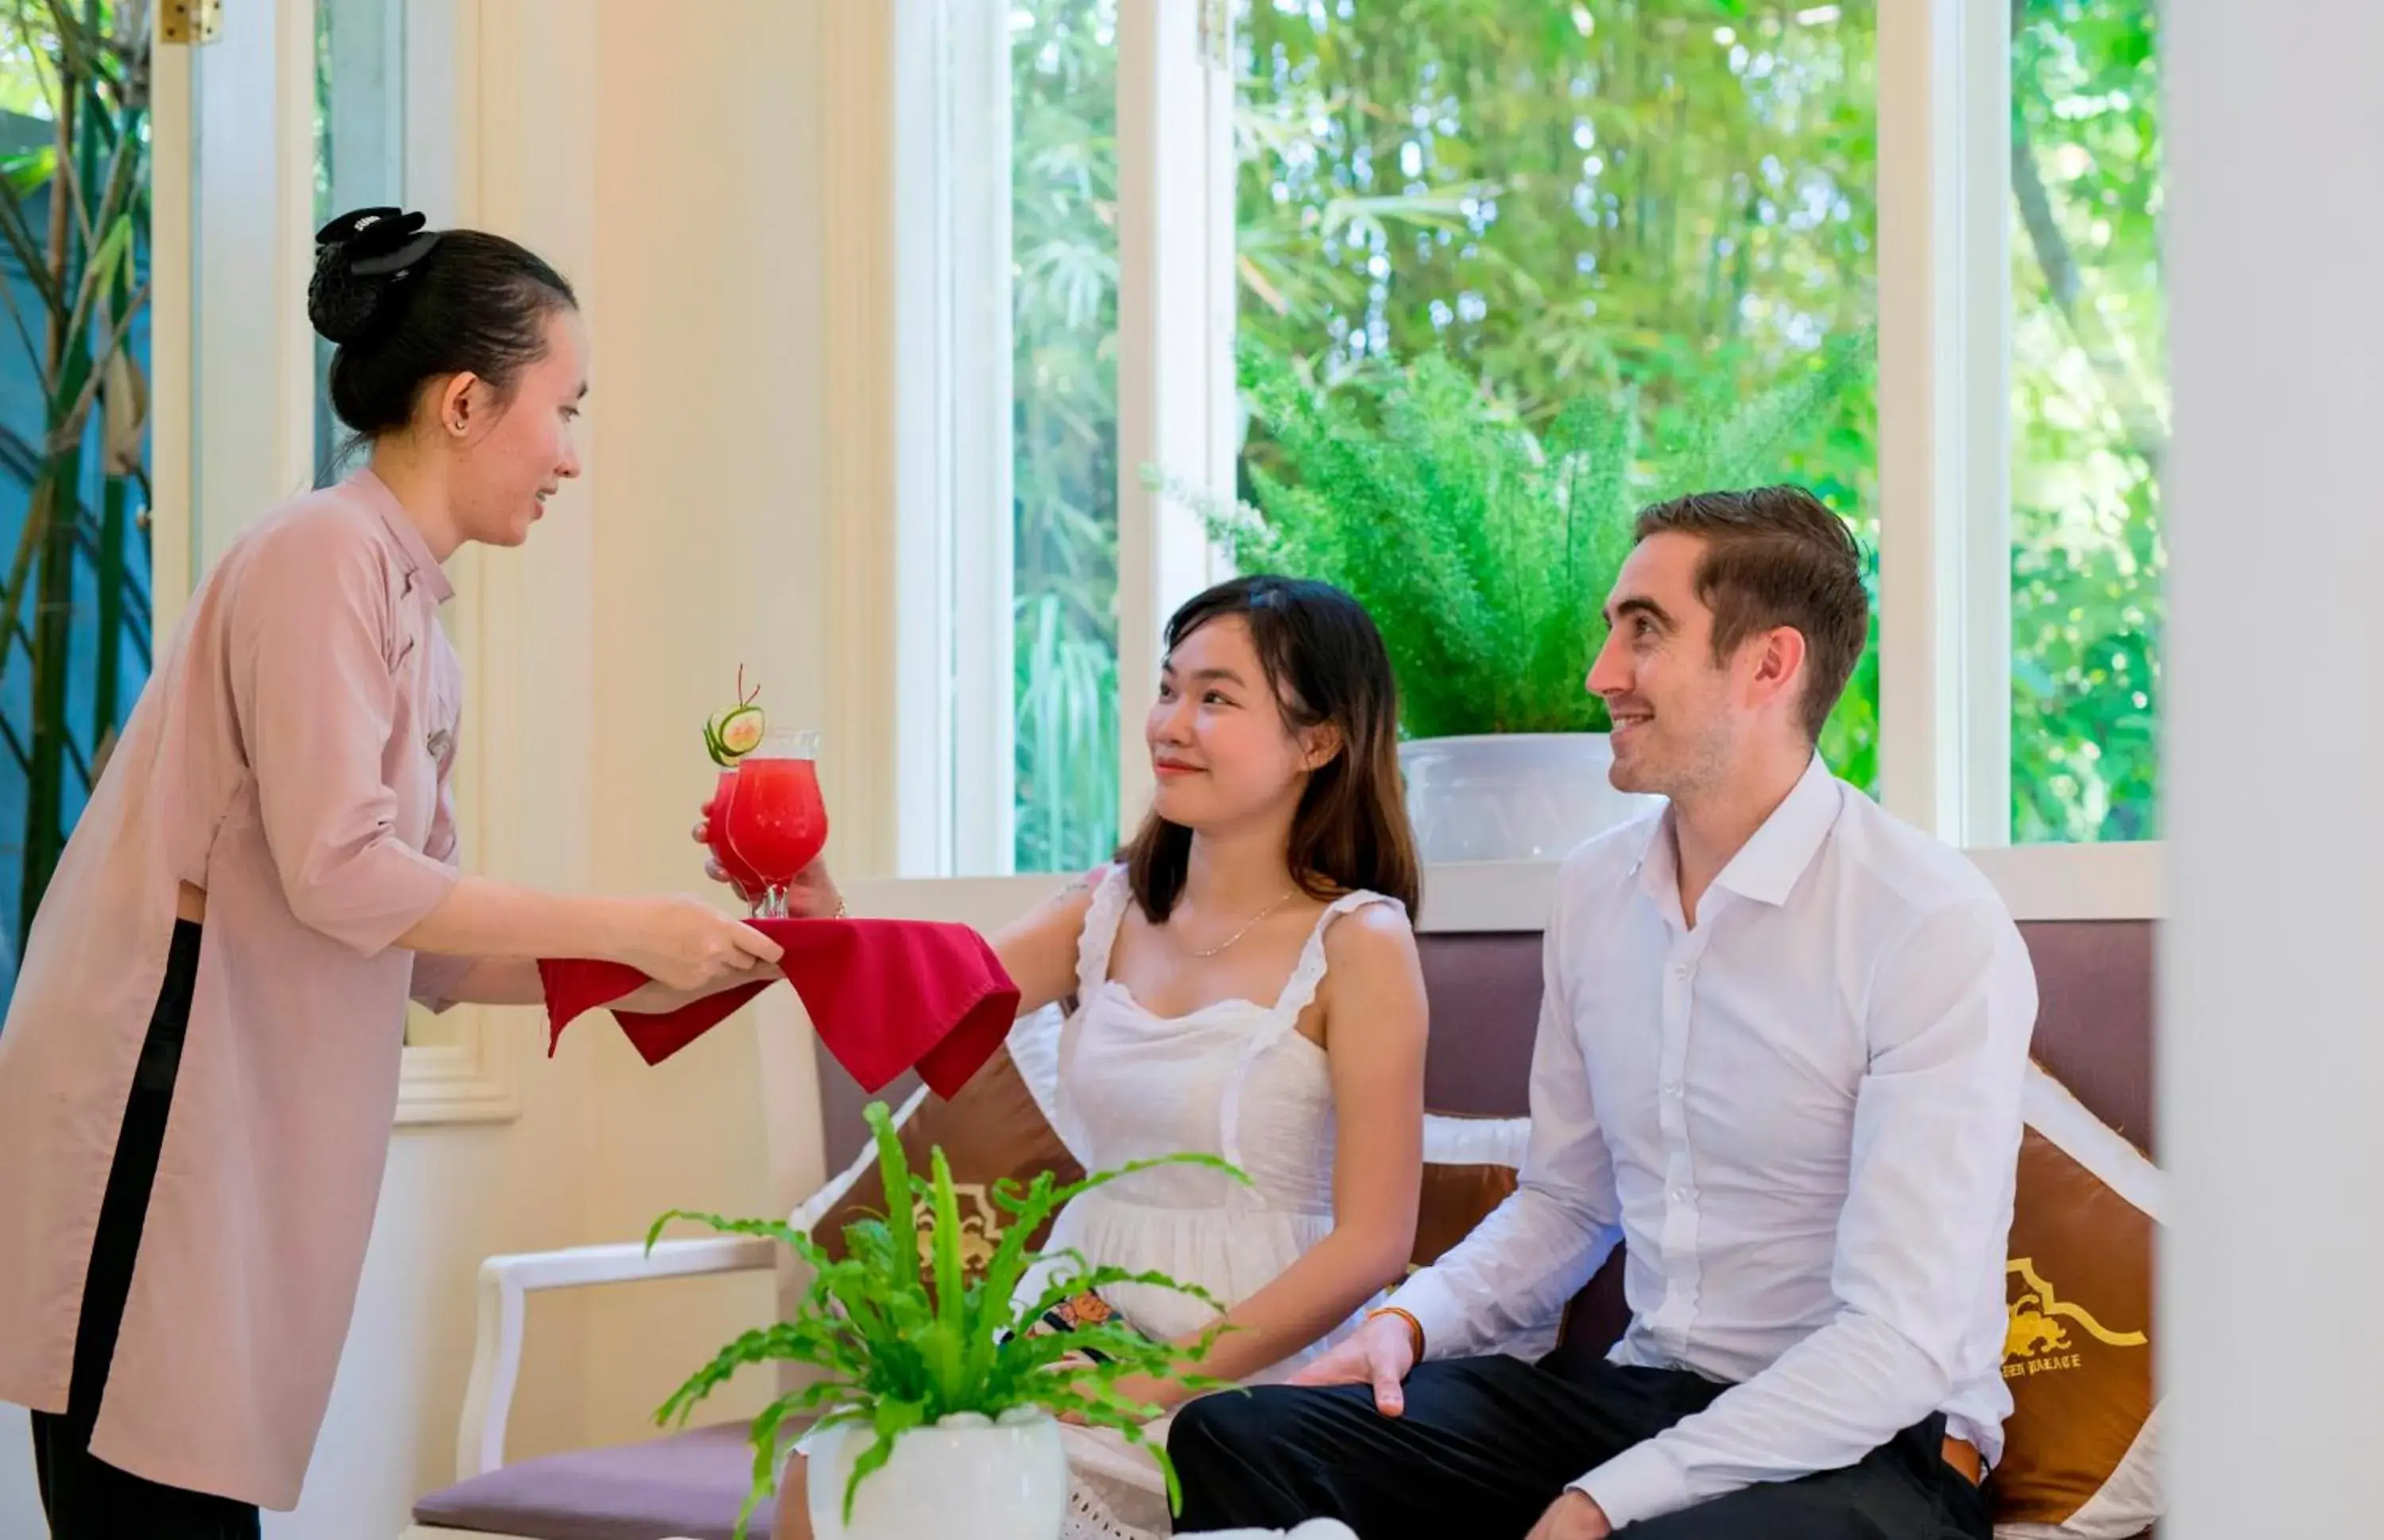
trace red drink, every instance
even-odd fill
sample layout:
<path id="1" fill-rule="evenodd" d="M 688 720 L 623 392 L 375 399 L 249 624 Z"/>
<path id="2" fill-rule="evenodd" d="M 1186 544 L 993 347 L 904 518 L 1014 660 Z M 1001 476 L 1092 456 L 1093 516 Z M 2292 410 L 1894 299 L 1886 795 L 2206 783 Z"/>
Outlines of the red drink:
<path id="1" fill-rule="evenodd" d="M 816 734 L 805 732 L 775 736 L 758 751 L 740 761 L 727 818 L 727 838 L 732 851 L 759 879 L 768 894 L 763 909 L 764 915 L 785 915 L 785 890 L 819 854 L 827 838 L 827 821 L 815 771 Z"/>
<path id="2" fill-rule="evenodd" d="M 707 826 L 707 844 L 717 864 L 749 902 L 759 902 L 766 887 L 762 877 L 737 855 L 728 838 L 728 818 L 739 779 L 739 770 L 733 766 L 720 772 L 712 800 L 702 809 Z"/>

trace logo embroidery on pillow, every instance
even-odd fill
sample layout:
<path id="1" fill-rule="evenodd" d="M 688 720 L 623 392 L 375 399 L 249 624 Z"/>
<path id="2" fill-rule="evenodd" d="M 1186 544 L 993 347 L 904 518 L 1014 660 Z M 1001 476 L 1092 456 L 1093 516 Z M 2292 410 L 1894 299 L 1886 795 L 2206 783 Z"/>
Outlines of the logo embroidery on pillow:
<path id="1" fill-rule="evenodd" d="M 2006 1269 L 2027 1286 L 2009 1302 L 2003 1374 L 2008 1380 L 2043 1372 L 2074 1370 L 2080 1366 L 2081 1356 L 2064 1320 L 2076 1323 L 2092 1338 L 2116 1348 L 2142 1348 L 2149 1342 L 2145 1332 L 2111 1332 L 2081 1306 L 2058 1298 L 2052 1285 L 2035 1271 L 2032 1258 L 2010 1259 Z"/>
<path id="2" fill-rule="evenodd" d="M 958 1247 L 964 1274 L 973 1277 L 981 1276 L 998 1248 L 1004 1231 L 1004 1215 L 990 1200 L 985 1184 L 955 1183 L 952 1187 L 962 1215 Z M 934 1265 L 933 1236 L 934 1217 L 931 1207 L 924 1198 L 914 1199 L 914 1222 L 922 1271 L 931 1273 Z"/>

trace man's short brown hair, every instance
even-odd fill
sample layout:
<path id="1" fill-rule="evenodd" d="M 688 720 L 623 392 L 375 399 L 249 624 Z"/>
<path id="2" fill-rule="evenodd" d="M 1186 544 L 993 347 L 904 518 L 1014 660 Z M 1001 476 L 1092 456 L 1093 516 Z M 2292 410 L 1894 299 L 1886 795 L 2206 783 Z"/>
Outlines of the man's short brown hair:
<path id="1" fill-rule="evenodd" d="M 1650 506 L 1636 515 L 1635 540 L 1668 532 L 1695 536 L 1706 543 L 1695 576 L 1696 593 L 1712 613 L 1715 663 L 1724 664 L 1748 638 L 1775 627 L 1794 627 L 1805 640 L 1807 677 L 1800 712 L 1808 736 L 1817 740 L 1861 656 L 1869 632 L 1869 599 L 1863 585 L 1861 553 L 1844 522 L 1808 491 L 1791 484 L 1702 492 Z"/>

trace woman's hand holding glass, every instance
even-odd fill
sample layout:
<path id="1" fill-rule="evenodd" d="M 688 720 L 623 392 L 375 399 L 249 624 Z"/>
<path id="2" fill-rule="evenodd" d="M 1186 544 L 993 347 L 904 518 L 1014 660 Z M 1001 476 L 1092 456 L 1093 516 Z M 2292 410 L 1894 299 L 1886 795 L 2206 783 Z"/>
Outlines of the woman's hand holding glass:
<path id="1" fill-rule="evenodd" d="M 845 905 L 824 856 L 804 867 L 786 892 L 789 916 L 796 918 L 829 918 L 838 916 Z M 758 903 L 764 895 L 750 888 L 724 868 L 714 854 L 707 853 L 704 864 L 707 877 L 730 888 L 749 906 Z M 692 829 L 692 838 L 711 852 L 712 834 L 708 818 L 699 818 Z"/>

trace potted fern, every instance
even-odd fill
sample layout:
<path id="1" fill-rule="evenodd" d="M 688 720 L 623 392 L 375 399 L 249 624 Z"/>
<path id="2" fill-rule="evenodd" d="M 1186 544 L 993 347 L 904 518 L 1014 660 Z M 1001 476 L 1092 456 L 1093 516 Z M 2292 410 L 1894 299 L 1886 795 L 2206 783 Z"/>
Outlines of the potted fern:
<path id="1" fill-rule="evenodd" d="M 1241 354 L 1242 399 L 1268 439 L 1262 454 L 1245 460 L 1254 503 L 1221 506 L 1170 483 L 1166 490 L 1201 513 L 1235 567 L 1324 579 L 1353 594 L 1376 618 L 1398 677 L 1409 809 L 1427 861 L 1549 858 L 1655 802 L 1612 789 L 1605 705 L 1585 690 L 1585 676 L 1602 636 L 1601 608 L 1631 544 L 1634 512 L 1650 500 L 1703 489 L 1780 479 L 1782 453 L 1807 441 L 1869 366 L 1869 339 L 1854 337 L 1817 350 L 1810 369 L 1752 402 L 1716 398 L 1674 415 L 1695 425 L 1660 446 L 1642 442 L 1640 405 L 1632 392 L 1582 398 L 1535 435 L 1473 377 L 1438 353 L 1400 366 L 1381 360 L 1321 389 L 1286 360 L 1252 346 Z"/>
<path id="2" fill-rule="evenodd" d="M 674 1211 L 654 1223 L 649 1248 L 674 1218 L 784 1242 L 812 1269 L 812 1281 L 791 1319 L 739 1335 L 678 1388 L 657 1412 L 658 1422 L 683 1422 L 696 1405 L 742 1367 L 779 1360 L 813 1365 L 823 1377 L 767 1407 L 752 1423 L 753 1483 L 735 1532 L 743 1540 L 748 1518 L 775 1488 L 782 1426 L 799 1414 L 820 1413 L 808 1440 L 810 1519 L 820 1540 L 1056 1540 L 1063 1518 L 1069 1480 L 1056 1417 L 1115 1429 L 1156 1457 L 1174 1505 L 1180 1494 L 1163 1447 L 1142 1431 L 1161 1409 L 1126 1399 L 1118 1382 L 1135 1376 L 1170 1380 L 1198 1391 L 1224 1387 L 1194 1370 L 1215 1334 L 1191 1346 L 1154 1342 L 1116 1319 L 1062 1334 L 1028 1330 L 1075 1295 L 1125 1282 L 1172 1289 L 1216 1305 L 1204 1292 L 1160 1274 L 1087 1266 L 1078 1254 L 1031 1251 L 1027 1239 L 1075 1195 L 1156 1165 L 1197 1162 L 1242 1174 L 1212 1156 L 1186 1155 L 1136 1163 L 1063 1185 L 1043 1173 L 1024 1187 L 1007 1179 L 994 1185 L 990 1199 L 1006 1217 L 999 1243 L 977 1272 L 965 1266 L 966 1234 L 944 1150 L 932 1149 L 930 1176 L 914 1175 L 883 1101 L 866 1108 L 890 1208 L 905 1194 L 902 1214 L 848 1224 L 842 1259 L 785 1223 Z M 1021 1292 L 1028 1277 L 1048 1280 L 1048 1286 Z"/>

